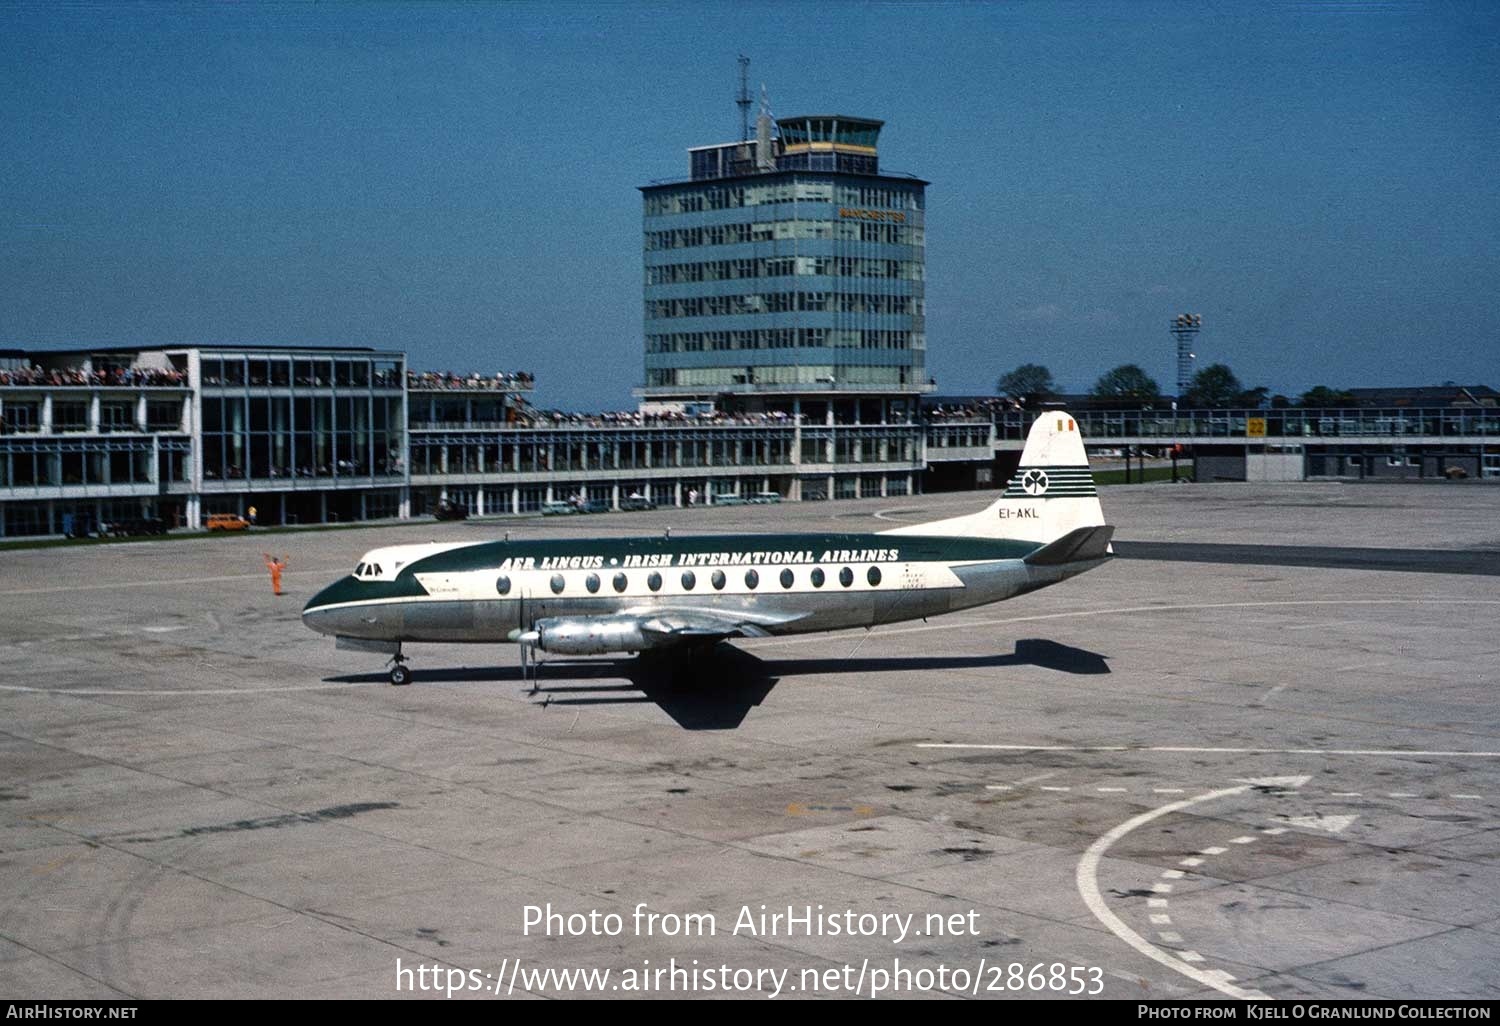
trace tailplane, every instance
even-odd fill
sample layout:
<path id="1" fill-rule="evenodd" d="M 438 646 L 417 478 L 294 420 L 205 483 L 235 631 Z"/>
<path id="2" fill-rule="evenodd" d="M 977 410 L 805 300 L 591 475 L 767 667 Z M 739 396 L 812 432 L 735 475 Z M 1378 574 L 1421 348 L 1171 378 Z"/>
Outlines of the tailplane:
<path id="1" fill-rule="evenodd" d="M 1078 547 L 1082 552 L 1108 546 L 1109 532 L 1083 531 L 1106 526 L 1084 446 L 1074 417 L 1062 411 L 1049 411 L 1040 415 L 1032 426 L 1016 472 L 997 501 L 983 511 L 949 519 L 893 529 L 883 534 L 1016 539 L 1048 544 L 1072 534 L 1090 540 Z M 1073 550 L 1073 544 L 1058 547 Z"/>

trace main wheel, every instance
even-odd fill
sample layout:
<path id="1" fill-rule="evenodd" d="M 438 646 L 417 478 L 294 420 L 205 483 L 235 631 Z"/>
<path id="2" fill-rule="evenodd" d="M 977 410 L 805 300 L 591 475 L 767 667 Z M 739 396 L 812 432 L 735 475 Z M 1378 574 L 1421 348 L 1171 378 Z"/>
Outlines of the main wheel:
<path id="1" fill-rule="evenodd" d="M 395 664 L 390 671 L 390 683 L 394 686 L 405 686 L 411 683 L 412 675 L 410 670 L 405 664 Z"/>

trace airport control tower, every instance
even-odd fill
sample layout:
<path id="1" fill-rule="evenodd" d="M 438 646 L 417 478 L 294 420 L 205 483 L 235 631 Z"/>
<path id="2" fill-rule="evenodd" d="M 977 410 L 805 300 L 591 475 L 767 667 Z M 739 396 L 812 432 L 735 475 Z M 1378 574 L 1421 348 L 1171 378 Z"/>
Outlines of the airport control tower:
<path id="1" fill-rule="evenodd" d="M 791 411 L 805 401 L 853 407 L 858 419 L 886 415 L 915 408 L 918 395 L 932 389 L 924 362 L 924 180 L 880 173 L 877 143 L 883 121 L 835 114 L 772 118 L 763 95 L 752 138 L 746 117 L 741 141 L 690 148 L 690 178 L 643 186 L 645 385 L 636 393 L 648 402 L 710 401 L 741 411 Z"/>

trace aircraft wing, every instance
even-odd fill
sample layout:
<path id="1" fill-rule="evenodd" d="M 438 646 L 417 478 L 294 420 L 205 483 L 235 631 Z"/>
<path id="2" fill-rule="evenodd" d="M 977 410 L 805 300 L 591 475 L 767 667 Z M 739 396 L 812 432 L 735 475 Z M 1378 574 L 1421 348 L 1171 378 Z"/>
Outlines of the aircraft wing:
<path id="1" fill-rule="evenodd" d="M 643 635 L 654 640 L 657 645 L 735 637 L 765 637 L 770 635 L 769 627 L 794 621 L 806 614 L 766 615 L 738 615 L 717 611 L 691 610 L 662 610 L 639 614 L 638 626 Z"/>
<path id="2" fill-rule="evenodd" d="M 769 613 L 750 611 L 724 611 L 689 608 L 643 608 L 599 616 L 564 616 L 543 618 L 535 621 L 532 630 L 521 635 L 518 640 L 551 653 L 580 655 L 665 648 L 737 637 L 768 637 L 775 626 L 801 619 L 806 613 Z"/>

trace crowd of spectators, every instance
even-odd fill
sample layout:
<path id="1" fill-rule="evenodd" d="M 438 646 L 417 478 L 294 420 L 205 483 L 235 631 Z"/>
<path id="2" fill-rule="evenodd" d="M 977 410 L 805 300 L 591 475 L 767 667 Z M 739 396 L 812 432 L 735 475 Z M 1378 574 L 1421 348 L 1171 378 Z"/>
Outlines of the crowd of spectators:
<path id="1" fill-rule="evenodd" d="M 0 386 L 19 386 L 126 387 L 188 387 L 187 374 L 176 370 L 159 368 L 119 368 L 90 371 L 79 368 L 45 368 L 33 366 L 29 368 L 0 369 Z"/>
<path id="2" fill-rule="evenodd" d="M 533 388 L 534 380 L 531 374 L 525 372 L 497 373 L 489 378 L 473 372 L 463 376 L 454 372 L 425 372 L 407 371 L 407 388 L 412 389 L 493 390 L 504 391 Z"/>
<path id="3" fill-rule="evenodd" d="M 688 412 L 668 411 L 649 413 L 633 410 L 584 413 L 526 408 L 519 411 L 526 424 L 533 427 L 663 427 L 686 426 L 712 427 L 721 426 L 791 426 L 795 421 L 791 414 L 780 412 L 754 413 L 725 413 L 721 411 Z"/>
<path id="4" fill-rule="evenodd" d="M 1022 404 L 1008 397 L 999 396 L 976 399 L 957 404 L 943 404 L 924 407 L 923 412 L 926 421 L 930 423 L 963 422 L 968 421 L 992 421 L 997 415 L 1025 409 Z"/>

